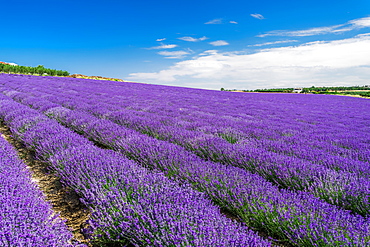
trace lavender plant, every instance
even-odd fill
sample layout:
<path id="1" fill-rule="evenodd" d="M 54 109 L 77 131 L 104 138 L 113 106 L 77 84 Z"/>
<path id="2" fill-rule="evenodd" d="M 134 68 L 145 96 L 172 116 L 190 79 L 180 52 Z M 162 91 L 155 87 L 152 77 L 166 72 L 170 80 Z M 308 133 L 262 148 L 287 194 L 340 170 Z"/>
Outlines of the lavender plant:
<path id="1" fill-rule="evenodd" d="M 82 197 L 93 213 L 90 223 L 93 229 L 93 236 L 104 243 L 126 244 L 128 240 L 135 245 L 160 246 L 271 246 L 270 242 L 263 239 L 243 225 L 225 217 L 220 213 L 220 209 L 216 206 L 202 193 L 193 190 L 186 184 L 182 185 L 165 177 L 162 173 L 149 171 L 128 160 L 123 156 L 111 151 L 97 148 L 89 141 L 61 126 L 57 122 L 47 119 L 37 112 L 3 97 L 0 101 L 0 116 L 11 129 L 15 136 L 23 141 L 27 147 L 35 151 L 40 158 L 47 160 L 61 178 L 63 182 L 76 190 Z M 22 109 L 22 115 L 16 118 L 12 111 L 18 111 Z"/>
<path id="2" fill-rule="evenodd" d="M 100 120 L 88 114 L 69 110 L 62 107 L 48 109 L 47 114 L 57 119 L 71 128 L 104 145 L 123 150 L 125 154 L 136 160 L 141 164 L 150 166 L 164 170 L 167 175 L 181 178 L 185 181 L 190 181 L 195 188 L 204 191 L 224 207 L 234 212 L 254 227 L 265 230 L 273 236 L 288 240 L 294 244 L 313 246 L 317 243 L 324 245 L 339 245 L 343 244 L 354 245 L 366 241 L 366 237 L 358 239 L 358 235 L 368 236 L 366 220 L 358 216 L 353 217 L 349 212 L 344 211 L 318 200 L 306 193 L 293 193 L 289 191 L 280 190 L 257 175 L 251 174 L 241 169 L 203 161 L 196 156 L 175 145 L 147 137 L 134 131 L 122 128 L 106 120 Z M 346 230 L 336 228 L 332 229 L 336 225 L 344 225 Z M 325 216 L 330 214 L 334 217 L 328 221 Z M 360 226 L 361 234 L 353 232 Z M 297 229 L 307 229 L 298 233 Z"/>
<path id="3" fill-rule="evenodd" d="M 62 219 L 52 209 L 50 204 L 45 201 L 45 197 L 33 181 L 31 181 L 31 175 L 26 166 L 18 157 L 12 146 L 2 137 L 0 137 L 0 231 L 0 246 L 40 246 L 73 246 L 71 242 L 72 238 L 72 234 L 67 228 Z"/>
<path id="4" fill-rule="evenodd" d="M 181 145 L 205 159 L 241 167 L 252 172 L 256 172 L 265 178 L 274 183 L 285 188 L 307 191 L 328 202 L 351 210 L 364 216 L 368 215 L 370 211 L 369 196 L 370 182 L 367 176 L 369 169 L 369 164 L 359 161 L 345 162 L 337 162 L 343 160 L 338 157 L 334 161 L 334 165 L 324 165 L 305 161 L 293 156 L 288 156 L 270 151 L 252 141 L 245 141 L 235 144 L 231 144 L 219 137 L 196 131 L 183 130 L 178 127 L 167 126 L 163 124 L 171 121 L 162 117 L 154 122 L 155 116 L 144 117 L 133 114 L 129 111 L 110 111 L 113 109 L 108 107 L 106 109 L 98 108 L 94 108 L 93 114 L 109 119 L 115 122 L 129 127 L 154 137 L 172 142 Z M 88 104 L 81 103 L 80 99 L 75 100 L 71 99 L 67 101 L 60 97 L 59 101 L 62 105 L 72 108 L 84 109 L 83 106 L 87 106 L 91 110 Z M 20 101 L 31 104 L 39 100 L 27 94 L 23 94 L 15 91 L 11 91 L 7 93 L 14 94 L 12 97 Z M 353 172 L 357 176 L 351 176 Z"/>
<path id="5" fill-rule="evenodd" d="M 361 246 L 368 244 L 368 222 L 363 218 L 324 202 L 311 195 L 316 195 L 331 203 L 364 215 L 369 213 L 368 188 L 370 150 L 370 130 L 367 100 L 312 95 L 240 94 L 140 84 L 120 83 L 60 78 L 59 79 L 6 76 L 1 82 L 4 86 L 1 90 L 16 100 L 44 112 L 48 110 L 49 116 L 57 119 L 73 130 L 88 137 L 102 145 L 122 152 L 143 165 L 162 170 L 169 176 L 178 177 L 183 181 L 189 181 L 195 188 L 204 191 L 220 204 L 233 211 L 250 224 L 282 239 L 289 239 L 294 245 Z M 132 129 L 165 141 L 159 141 L 101 120 L 91 118 L 89 114 L 110 120 Z M 278 189 L 260 176 L 286 188 L 304 190 L 310 193 Z M 239 189 L 243 186 L 254 189 L 248 192 Z M 249 182 L 244 179 L 245 172 L 252 178 Z M 70 111 L 56 106 L 63 106 L 76 111 Z M 229 178 L 238 173 L 236 181 Z M 242 169 L 258 172 L 259 176 Z M 198 154 L 201 160 L 187 151 Z M 223 166 L 210 160 L 230 165 Z M 79 111 L 89 112 L 87 116 Z M 219 167 L 227 167 L 226 171 Z M 271 190 L 271 194 L 264 195 Z"/>

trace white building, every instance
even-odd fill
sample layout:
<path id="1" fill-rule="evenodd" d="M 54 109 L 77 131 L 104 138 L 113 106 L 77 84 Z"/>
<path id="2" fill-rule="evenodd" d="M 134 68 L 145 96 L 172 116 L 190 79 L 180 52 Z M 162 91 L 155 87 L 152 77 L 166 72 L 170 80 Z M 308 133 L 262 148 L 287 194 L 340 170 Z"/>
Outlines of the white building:
<path id="1" fill-rule="evenodd" d="M 303 90 L 303 88 L 294 88 L 293 91 L 293 93 L 301 93 Z"/>

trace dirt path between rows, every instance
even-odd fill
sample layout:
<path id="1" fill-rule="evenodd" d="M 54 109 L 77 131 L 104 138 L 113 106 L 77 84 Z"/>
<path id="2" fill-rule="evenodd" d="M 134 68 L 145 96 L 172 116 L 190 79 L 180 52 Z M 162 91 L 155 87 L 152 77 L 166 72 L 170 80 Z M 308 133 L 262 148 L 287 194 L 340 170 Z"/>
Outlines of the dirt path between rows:
<path id="1" fill-rule="evenodd" d="M 51 203 L 54 212 L 59 213 L 61 218 L 67 220 L 66 224 L 71 230 L 74 236 L 72 240 L 73 244 L 83 243 L 89 245 L 87 240 L 82 233 L 82 229 L 86 228 L 89 225 L 85 222 L 88 220 L 90 214 L 87 208 L 80 202 L 79 197 L 72 189 L 62 185 L 58 177 L 52 174 L 48 167 L 47 163 L 34 159 L 34 153 L 26 149 L 22 143 L 14 139 L 8 127 L 0 123 L 0 133 L 8 142 L 12 144 L 17 151 L 19 156 L 26 164 L 30 170 L 32 175 L 32 179 L 38 186 L 45 196 L 47 201 Z"/>

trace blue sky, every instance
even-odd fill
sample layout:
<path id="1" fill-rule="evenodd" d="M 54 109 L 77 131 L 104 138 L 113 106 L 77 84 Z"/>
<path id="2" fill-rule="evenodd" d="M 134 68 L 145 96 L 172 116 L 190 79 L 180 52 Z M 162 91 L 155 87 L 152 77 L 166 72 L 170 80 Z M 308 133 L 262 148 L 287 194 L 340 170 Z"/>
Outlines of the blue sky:
<path id="1" fill-rule="evenodd" d="M 39 1 L 14 0 L 2 2 L 2 31 L 0 35 L 0 61 L 13 62 L 21 65 L 32 66 L 43 65 L 49 68 L 66 70 L 73 73 L 121 78 L 126 80 L 158 84 L 213 89 L 227 88 L 232 89 L 247 89 L 308 86 L 357 85 L 370 84 L 370 0 L 290 1 L 271 1 L 264 0 L 254 1 L 194 0 L 180 1 L 116 1 L 112 0 L 98 1 L 59 0 Z"/>

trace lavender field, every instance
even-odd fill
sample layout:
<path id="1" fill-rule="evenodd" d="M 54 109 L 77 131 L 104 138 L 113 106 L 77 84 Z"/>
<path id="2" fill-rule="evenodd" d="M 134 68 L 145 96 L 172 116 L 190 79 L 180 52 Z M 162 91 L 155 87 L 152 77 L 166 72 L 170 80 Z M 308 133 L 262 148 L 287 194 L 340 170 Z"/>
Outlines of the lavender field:
<path id="1" fill-rule="evenodd" d="M 89 227 L 83 230 L 88 245 L 107 246 L 356 246 L 370 246 L 370 99 L 326 95 L 235 93 L 144 84 L 57 77 L 46 77 L 0 74 L 0 120 L 3 125 L 9 127 L 13 137 L 34 154 L 35 159 L 45 162 L 65 186 L 73 189 L 90 212 Z M 0 175 L 0 242 L 2 246 L 66 246 L 81 245 L 72 240 L 72 232 L 57 215 L 52 214 L 50 206 L 31 179 L 9 143 L 0 139 L 0 169 L 4 175 Z M 14 232 L 28 232 L 14 236 Z"/>

